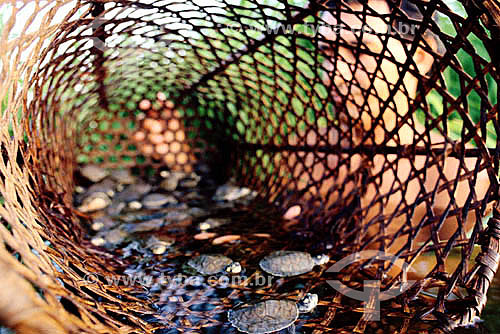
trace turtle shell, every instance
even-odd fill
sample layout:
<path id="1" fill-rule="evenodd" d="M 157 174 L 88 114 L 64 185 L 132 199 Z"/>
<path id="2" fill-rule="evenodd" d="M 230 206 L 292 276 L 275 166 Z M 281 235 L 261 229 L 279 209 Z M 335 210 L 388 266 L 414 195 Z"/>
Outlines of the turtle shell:
<path id="1" fill-rule="evenodd" d="M 263 258 L 259 263 L 260 267 L 266 272 L 275 276 L 284 277 L 300 275 L 311 271 L 315 265 L 312 257 L 309 253 L 296 251 L 276 251 Z"/>
<path id="2" fill-rule="evenodd" d="M 187 264 L 193 268 L 198 272 L 203 275 L 213 275 L 222 272 L 229 265 L 234 262 L 231 259 L 223 255 L 217 254 L 213 255 L 203 254 L 205 255 L 200 255 L 193 258 L 189 260 Z"/>
<path id="3" fill-rule="evenodd" d="M 299 313 L 296 303 L 292 300 L 267 300 L 228 311 L 228 319 L 231 324 L 241 332 L 253 334 L 261 334 L 279 331 L 289 327 L 297 320 Z"/>

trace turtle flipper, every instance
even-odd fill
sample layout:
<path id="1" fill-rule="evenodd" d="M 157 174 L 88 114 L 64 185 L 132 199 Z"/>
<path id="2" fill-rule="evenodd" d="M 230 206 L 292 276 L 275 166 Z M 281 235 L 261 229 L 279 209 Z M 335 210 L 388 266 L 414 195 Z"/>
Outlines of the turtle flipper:
<path id="1" fill-rule="evenodd" d="M 296 328 L 294 324 L 290 325 L 287 329 L 287 334 L 296 334 Z"/>

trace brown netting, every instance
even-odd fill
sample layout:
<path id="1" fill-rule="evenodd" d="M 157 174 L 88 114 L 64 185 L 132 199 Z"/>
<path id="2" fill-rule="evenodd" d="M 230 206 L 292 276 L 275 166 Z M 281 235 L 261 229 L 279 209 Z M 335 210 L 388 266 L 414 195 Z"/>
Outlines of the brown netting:
<path id="1" fill-rule="evenodd" d="M 339 277 L 361 290 L 358 277 L 382 280 L 383 289 L 403 279 L 419 281 L 409 291 L 383 304 L 381 328 L 361 317 L 362 305 L 327 287 L 323 273 L 313 272 L 303 281 L 252 292 L 254 296 L 293 296 L 317 289 L 323 292 L 317 312 L 300 321 L 304 333 L 378 333 L 436 329 L 447 330 L 471 323 L 485 305 L 486 293 L 499 263 L 500 212 L 495 209 L 498 201 L 499 112 L 498 108 L 500 7 L 496 0 L 424 1 L 215 0 L 161 1 L 9 1 L 2 2 L 1 72 L 2 124 L 1 128 L 0 189 L 2 195 L 0 321 L 22 333 L 166 333 L 169 326 L 180 332 L 231 332 L 224 314 L 236 298 L 248 297 L 251 289 L 243 286 L 215 297 L 188 290 L 189 300 L 177 299 L 178 312 L 165 316 L 162 323 L 146 320 L 160 312 L 139 296 L 141 288 L 108 285 L 103 277 L 119 272 L 122 263 L 86 241 L 79 219 L 84 217 L 72 207 L 73 174 L 78 164 L 95 163 L 108 167 L 143 166 L 191 171 L 195 162 L 215 166 L 221 181 L 233 175 L 240 184 L 258 191 L 260 199 L 275 206 L 282 214 L 292 205 L 302 206 L 300 218 L 277 235 L 271 247 L 301 247 L 320 252 L 328 248 L 334 261 L 363 250 L 378 250 L 395 255 L 411 266 L 402 270 L 383 263 L 376 271 L 365 270 L 362 260 Z M 251 266 L 263 253 L 264 243 L 250 239 L 241 264 Z M 166 126 L 164 146 L 155 145 L 155 134 L 144 130 L 145 116 Z M 260 206 L 248 210 L 251 217 L 265 225 L 275 218 Z M 414 271 L 423 256 L 433 258 L 431 267 Z M 144 97 L 154 102 L 147 116 L 140 106 Z M 156 98 L 173 100 L 172 108 L 163 108 Z M 182 254 L 169 254 L 166 263 L 183 260 Z M 101 279 L 93 285 L 85 277 L 98 273 Z"/>

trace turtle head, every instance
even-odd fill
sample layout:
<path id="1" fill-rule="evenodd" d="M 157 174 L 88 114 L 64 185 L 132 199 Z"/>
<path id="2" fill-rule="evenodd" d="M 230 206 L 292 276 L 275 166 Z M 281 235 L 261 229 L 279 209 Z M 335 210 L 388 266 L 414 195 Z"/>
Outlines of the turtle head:
<path id="1" fill-rule="evenodd" d="M 310 312 L 317 306 L 318 302 L 318 295 L 316 294 L 307 293 L 297 304 L 298 309 L 300 313 L 308 313 Z"/>
<path id="2" fill-rule="evenodd" d="M 232 274 L 237 274 L 241 273 L 242 269 L 241 264 L 238 262 L 234 262 L 230 264 L 225 268 L 225 270 L 226 272 Z"/>
<path id="3" fill-rule="evenodd" d="M 325 264 L 329 262 L 330 258 L 329 256 L 325 254 L 320 254 L 322 255 L 317 255 L 313 257 L 313 262 L 314 260 L 315 265 L 321 265 Z"/>

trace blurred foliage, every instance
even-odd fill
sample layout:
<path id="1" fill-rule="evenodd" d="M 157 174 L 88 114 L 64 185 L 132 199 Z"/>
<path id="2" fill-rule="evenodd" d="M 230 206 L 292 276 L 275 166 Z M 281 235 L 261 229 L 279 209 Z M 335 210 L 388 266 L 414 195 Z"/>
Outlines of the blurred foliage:
<path id="1" fill-rule="evenodd" d="M 489 63 L 491 60 L 482 41 L 472 33 L 466 37 L 473 50 L 469 52 L 465 51 L 464 48 L 459 49 L 455 56 L 458 62 L 457 66 L 462 68 L 465 73 L 473 79 L 478 75 L 476 70 L 485 68 L 473 59 L 479 57 Z M 479 123 L 482 112 L 487 112 L 485 103 L 481 104 L 481 98 L 473 88 L 461 105 L 467 109 L 469 116 L 474 123 Z M 443 71 L 444 87 L 447 91 L 454 99 L 458 99 L 462 94 L 462 90 L 460 77 L 458 73 L 449 66 Z M 464 130 L 463 120 L 457 111 L 453 111 L 448 114 L 447 121 L 448 136 L 452 139 L 457 140 L 461 138 Z M 434 89 L 425 97 L 430 108 L 431 116 L 438 117 L 443 114 L 445 104 L 449 109 L 451 105 L 447 104 L 441 95 Z M 454 25 L 448 16 L 438 15 L 438 23 L 442 31 L 452 37 L 456 37 L 457 33 Z M 497 104 L 497 84 L 491 75 L 487 74 L 484 79 L 488 87 L 488 100 L 491 105 Z M 488 147 L 495 147 L 496 143 L 497 135 L 492 122 L 488 122 L 487 127 L 487 138 L 486 143 Z M 448 4 L 454 12 L 466 18 L 466 12 L 462 5 L 456 0 L 449 0 Z M 418 111 L 418 119 L 424 123 L 424 115 L 422 111 Z M 462 81 L 465 90 L 470 83 L 462 77 Z M 445 126 L 440 124 L 442 128 Z"/>

